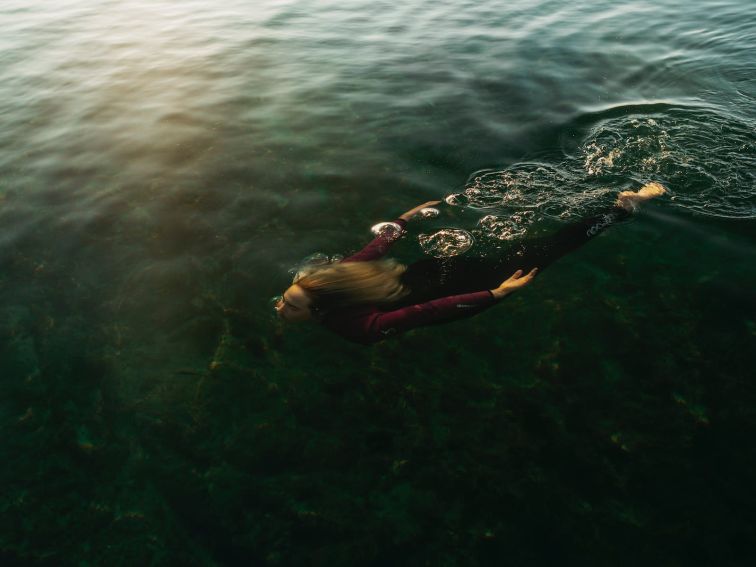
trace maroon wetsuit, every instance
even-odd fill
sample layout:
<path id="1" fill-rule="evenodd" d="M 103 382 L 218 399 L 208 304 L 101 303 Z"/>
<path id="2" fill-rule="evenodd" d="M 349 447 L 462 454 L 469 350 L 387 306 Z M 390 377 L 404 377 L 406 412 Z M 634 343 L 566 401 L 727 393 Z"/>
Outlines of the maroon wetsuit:
<path id="1" fill-rule="evenodd" d="M 363 344 L 371 344 L 393 335 L 416 327 L 442 323 L 474 315 L 493 305 L 498 301 L 489 290 L 448 296 L 391 310 L 391 307 L 361 306 L 331 310 L 321 322 L 325 327 L 349 340 Z M 387 231 L 378 236 L 359 252 L 342 260 L 342 262 L 354 262 L 375 260 L 384 256 L 395 241 L 399 239 L 402 233 Z M 402 218 L 395 221 L 404 230 L 406 223 Z"/>
<path id="2" fill-rule="evenodd" d="M 489 290 L 495 288 L 518 269 L 528 272 L 536 266 L 541 271 L 557 259 L 587 242 L 608 227 L 628 217 L 629 213 L 622 208 L 611 207 L 600 214 L 569 224 L 550 237 L 532 239 L 518 243 L 503 254 L 492 258 L 469 258 L 465 257 L 429 258 L 410 265 L 400 279 L 411 291 L 410 295 L 389 306 L 363 306 L 335 309 L 327 313 L 321 321 L 325 327 L 349 340 L 363 344 L 371 344 L 393 335 L 416 327 L 448 322 L 474 315 L 499 302 Z M 402 232 L 381 234 L 360 251 L 341 262 L 354 262 L 375 260 L 384 256 L 394 242 L 400 238 L 406 226 L 406 221 L 397 218 L 396 223 L 402 227 Z"/>

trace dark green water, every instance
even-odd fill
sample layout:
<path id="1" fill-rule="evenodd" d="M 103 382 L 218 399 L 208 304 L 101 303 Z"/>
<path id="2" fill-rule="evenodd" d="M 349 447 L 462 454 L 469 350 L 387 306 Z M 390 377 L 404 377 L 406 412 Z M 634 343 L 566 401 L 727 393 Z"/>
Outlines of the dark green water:
<path id="1" fill-rule="evenodd" d="M 0 564 L 87 565 L 753 565 L 756 533 L 756 186 L 756 18 L 751 2 L 455 2 L 277 1 L 5 0 L 0 7 L 0 418 L 1 434 Z M 671 193 L 545 271 L 528 289 L 473 319 L 412 332 L 371 348 L 353 345 L 316 327 L 285 327 L 273 317 L 269 300 L 290 282 L 289 270 L 310 253 L 348 253 L 370 240 L 369 227 L 427 200 L 449 198 L 438 220 L 416 222 L 394 253 L 407 263 L 424 256 L 417 237 L 446 226 L 467 230 L 477 238 L 472 254 L 553 229 L 613 200 L 614 193 L 654 180 L 666 183 Z"/>

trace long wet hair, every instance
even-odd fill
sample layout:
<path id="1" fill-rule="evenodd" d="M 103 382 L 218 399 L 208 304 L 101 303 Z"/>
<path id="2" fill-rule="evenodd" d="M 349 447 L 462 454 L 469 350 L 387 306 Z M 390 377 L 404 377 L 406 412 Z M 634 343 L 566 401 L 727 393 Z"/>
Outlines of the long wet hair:
<path id="1" fill-rule="evenodd" d="M 378 305 L 392 303 L 408 295 L 410 291 L 401 281 L 401 275 L 407 270 L 406 266 L 392 259 L 384 259 L 372 261 L 333 263 L 305 268 L 296 275 L 293 282 L 302 288 L 310 297 L 312 302 L 310 308 L 316 318 L 322 317 L 329 311 L 335 308 L 363 305 Z"/>

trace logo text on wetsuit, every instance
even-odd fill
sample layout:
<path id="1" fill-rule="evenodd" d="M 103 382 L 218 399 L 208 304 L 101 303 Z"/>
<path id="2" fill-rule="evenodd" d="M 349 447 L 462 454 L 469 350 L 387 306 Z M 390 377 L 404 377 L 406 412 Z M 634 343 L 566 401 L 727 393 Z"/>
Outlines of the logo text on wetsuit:
<path id="1" fill-rule="evenodd" d="M 603 229 L 612 224 L 613 220 L 614 220 L 612 216 L 606 213 L 603 217 L 602 221 L 590 227 L 586 233 L 587 236 L 593 236 Z"/>

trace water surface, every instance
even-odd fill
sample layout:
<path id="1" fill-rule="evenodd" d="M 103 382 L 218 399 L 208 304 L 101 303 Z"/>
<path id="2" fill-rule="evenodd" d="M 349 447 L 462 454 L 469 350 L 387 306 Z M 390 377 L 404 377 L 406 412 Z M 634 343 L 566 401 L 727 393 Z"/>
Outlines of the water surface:
<path id="1" fill-rule="evenodd" d="M 68 0 L 57 2 L 6 0 L 0 8 L 0 409 L 4 467 L 0 558 L 11 563 L 241 565 L 521 564 L 735 565 L 752 563 L 756 414 L 754 371 L 756 252 L 755 19 L 748 1 L 576 2 L 411 1 L 407 3 L 311 0 L 209 3 L 187 0 Z M 291 281 L 290 270 L 311 253 L 348 254 L 370 240 L 370 227 L 430 199 L 446 199 L 438 218 L 416 222 L 393 253 L 407 263 L 425 256 L 421 237 L 443 228 L 466 231 L 475 238 L 469 254 L 487 254 L 531 235 L 544 234 L 611 203 L 616 193 L 653 180 L 667 184 L 670 194 L 543 273 L 528 290 L 474 319 L 420 330 L 366 350 L 315 327 L 285 327 L 272 316 L 269 300 Z"/>

